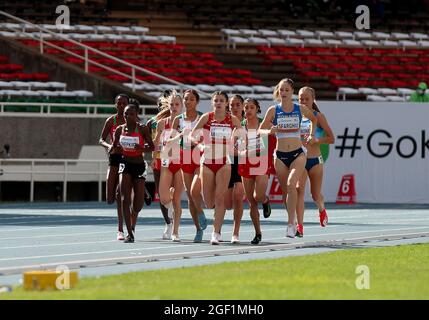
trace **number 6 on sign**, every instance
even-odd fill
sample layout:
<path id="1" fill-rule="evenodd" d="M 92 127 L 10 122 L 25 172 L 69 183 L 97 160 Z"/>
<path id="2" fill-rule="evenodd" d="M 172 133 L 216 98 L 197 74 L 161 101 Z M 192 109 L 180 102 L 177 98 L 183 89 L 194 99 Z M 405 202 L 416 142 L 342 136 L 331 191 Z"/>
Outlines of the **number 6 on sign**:
<path id="1" fill-rule="evenodd" d="M 345 180 L 342 184 L 342 193 L 344 194 L 348 194 L 348 193 L 350 189 L 350 180 Z"/>
<path id="2" fill-rule="evenodd" d="M 355 204 L 356 202 L 355 195 L 356 197 L 354 179 L 354 174 L 343 175 L 340 185 L 340 186 L 337 197 L 336 203 L 339 204 Z"/>

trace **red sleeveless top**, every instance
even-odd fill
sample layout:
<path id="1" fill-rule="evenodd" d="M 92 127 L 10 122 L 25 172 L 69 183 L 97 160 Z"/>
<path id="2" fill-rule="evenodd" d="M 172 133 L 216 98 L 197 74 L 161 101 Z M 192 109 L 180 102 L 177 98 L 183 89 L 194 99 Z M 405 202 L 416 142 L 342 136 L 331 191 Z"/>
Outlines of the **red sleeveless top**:
<path id="1" fill-rule="evenodd" d="M 135 132 L 125 132 L 123 127 L 120 137 L 119 142 L 123 149 L 123 156 L 128 157 L 141 157 L 143 152 L 135 150 L 135 146 L 138 145 L 144 145 L 144 140 L 142 136 L 139 131 L 138 127 L 137 125 L 134 131 Z"/>
<path id="2" fill-rule="evenodd" d="M 204 135 L 206 143 L 208 142 L 212 144 L 228 144 L 232 135 L 232 131 L 234 127 L 231 116 L 228 112 L 225 118 L 220 122 L 215 119 L 214 111 L 209 113 L 209 114 L 207 123 L 203 126 L 204 130 Z"/>

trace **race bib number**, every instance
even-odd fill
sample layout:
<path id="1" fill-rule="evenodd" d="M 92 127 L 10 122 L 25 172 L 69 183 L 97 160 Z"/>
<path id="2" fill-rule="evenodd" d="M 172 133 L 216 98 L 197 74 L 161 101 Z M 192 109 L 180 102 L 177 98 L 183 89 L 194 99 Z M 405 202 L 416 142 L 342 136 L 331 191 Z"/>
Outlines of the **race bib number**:
<path id="1" fill-rule="evenodd" d="M 292 131 L 297 131 L 299 128 L 299 116 L 279 116 L 277 120 L 278 126 L 279 127 L 284 129 L 288 129 Z"/>
<path id="2" fill-rule="evenodd" d="M 139 137 L 123 136 L 121 136 L 120 140 L 120 144 L 124 149 L 133 150 L 135 149 L 135 146 L 139 144 Z"/>
<path id="3" fill-rule="evenodd" d="M 212 126 L 210 129 L 210 135 L 213 140 L 223 140 L 230 139 L 232 132 L 231 128 L 229 127 Z"/>
<path id="4" fill-rule="evenodd" d="M 164 167 L 168 167 L 170 163 L 170 160 L 168 159 L 161 159 L 161 166 Z"/>

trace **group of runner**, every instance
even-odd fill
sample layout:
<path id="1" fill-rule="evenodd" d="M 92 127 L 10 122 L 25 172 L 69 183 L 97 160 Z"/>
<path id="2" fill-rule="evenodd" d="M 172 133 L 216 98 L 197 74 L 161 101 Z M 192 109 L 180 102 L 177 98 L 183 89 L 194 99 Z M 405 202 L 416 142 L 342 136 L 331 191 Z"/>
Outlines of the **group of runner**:
<path id="1" fill-rule="evenodd" d="M 280 184 L 288 216 L 286 237 L 303 236 L 304 196 L 306 182 L 309 177 L 312 197 L 319 210 L 320 226 L 327 226 L 328 219 L 321 190 L 323 178 L 323 161 L 319 145 L 334 143 L 334 136 L 326 119 L 315 102 L 315 92 L 310 86 L 299 89 L 299 103 L 293 103 L 294 83 L 289 79 L 282 79 L 275 88 L 273 97 L 276 104 L 268 109 L 263 119 L 259 116 L 262 110 L 257 100 L 236 95 L 230 98 L 224 91 L 213 92 L 211 99 L 212 111 L 203 114 L 198 111 L 199 93 L 191 89 L 184 91 L 183 97 L 173 90 L 166 91 L 158 100 L 159 113 L 145 124 L 140 123 L 138 102 L 120 94 L 115 98 L 117 113 L 106 120 L 99 142 L 107 149 L 109 156 L 109 169 L 107 177 L 106 194 L 108 204 L 117 201 L 118 221 L 117 239 L 128 243 L 134 241 L 137 218 L 145 200 L 149 201 L 144 185 L 148 166 L 142 154 L 152 152 L 151 166 L 160 200 L 160 207 L 165 223 L 162 239 L 181 242 L 179 232 L 182 212 L 181 197 L 185 189 L 188 200 L 188 207 L 196 229 L 194 242 L 201 242 L 208 223 L 204 209 L 214 209 L 213 229 L 209 243 L 215 245 L 221 243 L 221 233 L 226 210 L 233 209 L 233 230 L 231 243 L 239 243 L 239 232 L 243 211 L 243 199 L 245 195 L 249 205 L 250 215 L 256 233 L 251 243 L 256 245 L 262 241 L 259 208 L 261 203 L 265 219 L 271 215 L 271 209 L 267 187 L 270 177 L 276 175 Z M 124 219 L 128 234 L 125 238 L 122 227 Z M 107 142 L 109 132 L 111 141 Z"/>

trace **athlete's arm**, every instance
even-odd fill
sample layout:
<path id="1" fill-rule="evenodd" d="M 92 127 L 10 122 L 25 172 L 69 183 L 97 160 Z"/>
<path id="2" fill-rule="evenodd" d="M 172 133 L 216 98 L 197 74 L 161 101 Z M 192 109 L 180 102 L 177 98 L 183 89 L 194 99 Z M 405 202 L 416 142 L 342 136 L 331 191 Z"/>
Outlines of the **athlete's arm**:
<path id="1" fill-rule="evenodd" d="M 151 136 L 150 130 L 148 126 L 144 126 L 140 124 L 139 127 L 139 129 L 143 137 L 145 142 L 145 146 L 142 148 L 142 152 L 150 152 L 154 150 L 154 143 Z"/>
<path id="2" fill-rule="evenodd" d="M 275 133 L 277 129 L 277 127 L 273 125 L 273 123 L 275 112 L 275 106 L 271 106 L 267 111 L 263 120 L 258 130 L 258 135 L 267 135 Z"/>
<path id="3" fill-rule="evenodd" d="M 116 127 L 116 129 L 114 135 L 114 139 L 112 144 L 112 148 L 116 148 L 118 150 L 122 152 L 122 147 L 119 142 L 121 133 L 122 133 L 123 125 Z"/>
<path id="4" fill-rule="evenodd" d="M 111 129 L 113 122 L 113 118 L 112 116 L 107 119 L 106 120 L 99 140 L 99 144 L 105 148 L 107 149 L 111 148 L 111 144 L 107 143 L 106 139 Z"/>
<path id="5" fill-rule="evenodd" d="M 234 155 L 234 156 L 238 156 L 238 151 L 239 151 L 237 147 L 238 147 L 237 142 L 242 135 L 242 128 L 241 123 L 239 119 L 233 115 L 231 115 L 231 119 L 234 126 L 234 128 L 231 136 L 231 140 L 230 142 L 232 147 L 234 148 L 231 148 L 233 152 L 230 153 Z"/>
<path id="6" fill-rule="evenodd" d="M 235 127 L 232 134 L 234 150 L 234 155 L 236 155 L 241 157 L 245 157 L 247 153 L 247 132 L 243 128 L 239 128 Z"/>
<path id="7" fill-rule="evenodd" d="M 310 134 L 307 139 L 307 142 L 311 144 L 313 144 L 315 141 L 314 135 L 317 124 L 317 119 L 313 112 L 308 109 L 305 105 L 299 105 L 301 113 L 302 114 L 311 121 L 311 127 Z"/>
<path id="8" fill-rule="evenodd" d="M 189 136 L 189 138 L 191 142 L 193 145 L 197 145 L 200 144 L 201 140 L 201 137 L 203 137 L 203 134 L 202 130 L 204 126 L 208 121 L 208 113 L 206 113 L 202 115 L 196 125 L 192 130 Z"/>
<path id="9" fill-rule="evenodd" d="M 335 141 L 335 137 L 333 132 L 328 123 L 326 118 L 321 112 L 317 113 L 317 117 L 318 125 L 325 131 L 326 135 L 325 137 L 318 138 L 315 143 L 324 144 L 333 144 Z"/>
<path id="10" fill-rule="evenodd" d="M 180 114 L 179 116 L 176 116 L 172 124 L 172 131 L 170 135 L 170 137 L 166 142 L 166 144 L 168 144 L 179 141 L 182 136 L 183 136 L 183 132 L 179 132 L 178 130 L 180 118 Z"/>
<path id="11" fill-rule="evenodd" d="M 155 138 L 153 141 L 156 146 L 159 146 L 162 132 L 164 131 L 165 124 L 165 120 L 166 118 L 159 120 L 157 124 Z"/>

